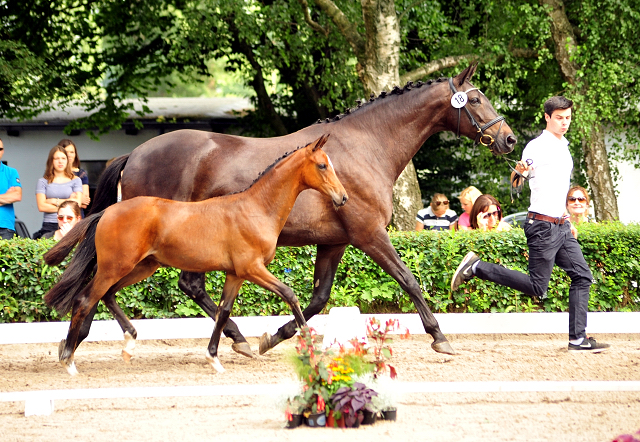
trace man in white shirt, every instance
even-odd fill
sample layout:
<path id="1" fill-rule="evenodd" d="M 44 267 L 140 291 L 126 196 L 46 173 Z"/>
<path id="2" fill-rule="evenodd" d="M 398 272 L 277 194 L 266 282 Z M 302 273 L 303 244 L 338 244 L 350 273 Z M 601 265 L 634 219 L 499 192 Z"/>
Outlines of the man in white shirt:
<path id="1" fill-rule="evenodd" d="M 518 290 L 528 295 L 545 298 L 554 263 L 564 270 L 572 278 L 569 293 L 569 337 L 568 352 L 601 352 L 609 348 L 608 344 L 600 343 L 586 336 L 589 291 L 593 278 L 579 245 L 572 233 L 572 227 L 564 216 L 566 195 L 569 188 L 573 161 L 568 148 L 568 141 L 564 136 L 568 130 L 571 120 L 573 102 L 562 96 L 555 96 L 545 102 L 544 109 L 547 126 L 540 136 L 528 143 L 516 168 L 519 173 L 528 173 L 530 178 L 531 200 L 524 229 L 529 249 L 529 275 L 494 264 L 481 261 L 473 251 L 467 254 L 455 272 L 451 284 L 452 291 L 475 276 Z"/>

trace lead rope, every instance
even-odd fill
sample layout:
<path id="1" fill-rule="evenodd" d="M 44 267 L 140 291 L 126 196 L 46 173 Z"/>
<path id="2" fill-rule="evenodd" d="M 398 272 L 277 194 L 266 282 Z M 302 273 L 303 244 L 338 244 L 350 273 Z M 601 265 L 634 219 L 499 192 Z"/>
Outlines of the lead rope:
<path id="1" fill-rule="evenodd" d="M 503 160 L 504 159 L 511 171 L 515 173 L 509 185 L 510 189 L 511 202 L 514 203 L 514 192 L 518 199 L 522 191 L 524 186 L 524 182 L 530 180 L 530 175 L 524 175 L 516 170 L 509 162 L 516 164 L 519 162 L 502 156 Z M 515 185 L 516 181 L 519 181 L 519 184 Z"/>

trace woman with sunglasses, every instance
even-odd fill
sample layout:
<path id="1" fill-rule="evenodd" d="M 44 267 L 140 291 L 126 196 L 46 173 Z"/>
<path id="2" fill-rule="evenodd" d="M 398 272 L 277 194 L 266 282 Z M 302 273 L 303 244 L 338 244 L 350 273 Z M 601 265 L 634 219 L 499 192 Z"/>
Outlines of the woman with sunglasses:
<path id="1" fill-rule="evenodd" d="M 81 220 L 81 210 L 79 205 L 76 201 L 66 200 L 60 204 L 57 212 L 58 230 L 46 233 L 41 237 L 46 238 L 54 238 L 56 241 L 61 239 Z"/>
<path id="2" fill-rule="evenodd" d="M 453 229 L 458 218 L 455 212 L 449 208 L 449 202 L 446 196 L 440 193 L 435 193 L 431 201 L 430 206 L 419 211 L 416 218 L 416 230 L 444 230 Z"/>
<path id="3" fill-rule="evenodd" d="M 71 200 L 75 201 L 80 205 L 82 201 L 82 181 L 74 175 L 71 168 L 66 151 L 63 147 L 56 144 L 49 153 L 43 177 L 38 180 L 36 187 L 36 199 L 38 210 L 44 213 L 42 228 L 33 235 L 33 239 L 37 239 L 48 232 L 54 231 L 58 229 L 57 218 L 57 212 L 60 205 L 67 200 Z"/>
<path id="4" fill-rule="evenodd" d="M 484 231 L 492 230 L 499 231 L 511 230 L 511 226 L 503 221 L 502 220 L 502 211 L 499 203 L 496 198 L 489 194 L 485 194 L 478 197 L 475 202 L 471 211 L 470 218 L 471 228 Z"/>
<path id="5" fill-rule="evenodd" d="M 570 216 L 570 221 L 573 226 L 577 225 L 581 223 L 590 221 L 589 216 L 590 200 L 586 189 L 580 186 L 574 186 L 568 191 L 566 201 L 566 209 Z"/>

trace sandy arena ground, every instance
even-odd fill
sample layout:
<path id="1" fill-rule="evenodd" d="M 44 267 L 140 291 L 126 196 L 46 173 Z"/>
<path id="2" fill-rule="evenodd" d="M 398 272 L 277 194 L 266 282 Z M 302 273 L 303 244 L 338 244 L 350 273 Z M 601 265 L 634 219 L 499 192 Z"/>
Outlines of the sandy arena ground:
<path id="1" fill-rule="evenodd" d="M 53 415 L 24 417 L 24 402 L 0 402 L 0 441 L 66 440 L 99 442 L 126 441 L 176 441 L 207 440 L 264 442 L 288 440 L 370 442 L 374 440 L 419 441 L 610 441 L 618 435 L 640 430 L 640 392 L 448 393 L 415 393 L 403 395 L 399 400 L 398 420 L 354 429 L 307 428 L 284 429 L 284 416 L 274 407 L 274 399 L 266 396 L 248 396 L 74 400 L 57 400 Z M 248 359 L 231 351 L 229 339 L 221 344 L 220 359 L 227 371 L 217 375 L 204 359 L 207 339 L 139 341 L 132 364 L 126 365 L 120 357 L 122 342 L 83 343 L 75 354 L 79 376 L 71 377 L 57 363 L 57 344 L 0 345 L 0 392 L 50 389 L 279 383 L 291 381 L 293 373 L 286 356 L 293 348 L 293 341 L 282 344 L 264 356 Z M 608 353 L 569 355 L 565 335 L 449 335 L 457 356 L 436 354 L 430 348 L 431 337 L 420 335 L 406 341 L 394 340 L 394 362 L 401 381 L 531 381 L 640 380 L 640 335 L 596 335 L 597 340 L 612 344 Z M 258 340 L 252 338 L 249 342 L 257 355 Z"/>

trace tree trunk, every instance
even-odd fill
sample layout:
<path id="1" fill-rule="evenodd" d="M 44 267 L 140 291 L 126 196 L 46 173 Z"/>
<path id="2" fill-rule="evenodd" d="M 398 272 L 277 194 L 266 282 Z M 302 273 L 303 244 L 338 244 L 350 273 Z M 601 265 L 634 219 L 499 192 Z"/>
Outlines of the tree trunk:
<path id="1" fill-rule="evenodd" d="M 423 208 L 422 200 L 416 172 L 413 162 L 411 161 L 406 167 L 394 184 L 393 193 L 393 212 L 391 224 L 399 230 L 407 231 L 415 229 L 415 225 L 417 212 Z"/>
<path id="2" fill-rule="evenodd" d="M 390 91 L 396 85 L 400 86 L 399 67 L 399 52 L 401 43 L 399 27 L 394 0 L 361 0 L 366 33 L 364 53 L 360 59 L 362 67 L 361 74 L 361 79 L 367 94 L 378 94 L 384 90 Z M 418 210 L 422 208 L 421 194 L 414 165 L 411 160 L 395 183 L 393 190 L 393 212 L 391 224 L 399 230 L 413 230 L 415 226 L 415 218 Z"/>
<path id="3" fill-rule="evenodd" d="M 588 184 L 592 194 L 597 221 L 619 219 L 619 213 L 604 138 L 604 126 L 597 124 L 591 130 L 589 135 L 582 133 L 582 145 L 586 163 Z M 570 22 L 566 14 L 562 0 L 540 0 L 541 5 L 549 6 L 549 15 L 552 21 L 551 31 L 556 47 L 555 57 L 560 68 L 563 76 L 571 85 L 575 85 L 578 68 L 571 59 L 571 54 L 576 50 L 576 39 Z M 581 94 L 586 94 L 587 90 L 582 90 Z"/>
<path id="4" fill-rule="evenodd" d="M 619 219 L 619 212 L 609 165 L 605 142 L 605 129 L 603 125 L 598 125 L 592 129 L 589 140 L 583 140 L 582 144 L 587 168 L 587 176 L 590 188 L 595 204 L 595 215 L 597 220 L 612 220 Z"/>

